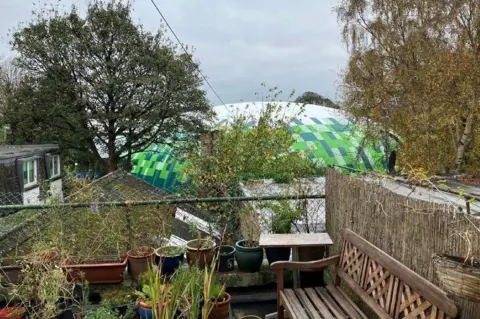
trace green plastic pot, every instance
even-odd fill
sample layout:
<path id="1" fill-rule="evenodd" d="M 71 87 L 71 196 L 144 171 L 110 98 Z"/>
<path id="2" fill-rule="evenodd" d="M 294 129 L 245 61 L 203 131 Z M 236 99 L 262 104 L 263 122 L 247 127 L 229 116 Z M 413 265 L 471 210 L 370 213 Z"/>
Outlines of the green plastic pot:
<path id="1" fill-rule="evenodd" d="M 254 242 L 257 247 L 246 247 L 246 240 L 239 240 L 235 245 L 236 252 L 235 257 L 240 271 L 245 272 L 258 272 L 262 264 L 263 258 L 263 248 L 259 247 L 257 242 Z"/>

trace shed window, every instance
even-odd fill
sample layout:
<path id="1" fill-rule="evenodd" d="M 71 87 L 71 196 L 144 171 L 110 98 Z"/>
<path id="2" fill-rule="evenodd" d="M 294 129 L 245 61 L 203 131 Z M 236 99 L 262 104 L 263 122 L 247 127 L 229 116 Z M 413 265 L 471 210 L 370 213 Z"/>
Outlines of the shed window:
<path id="1" fill-rule="evenodd" d="M 56 177 L 60 175 L 60 156 L 58 155 L 53 155 L 50 162 L 50 178 Z"/>
<path id="2" fill-rule="evenodd" d="M 29 160 L 23 162 L 23 172 L 24 186 L 26 187 L 31 186 L 37 184 L 37 182 L 38 160 Z"/>

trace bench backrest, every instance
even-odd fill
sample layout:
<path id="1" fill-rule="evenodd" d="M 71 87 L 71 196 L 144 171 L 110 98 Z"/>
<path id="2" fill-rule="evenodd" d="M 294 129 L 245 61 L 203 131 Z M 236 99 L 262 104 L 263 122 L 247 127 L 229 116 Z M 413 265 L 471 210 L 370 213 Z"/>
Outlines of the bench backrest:
<path id="1" fill-rule="evenodd" d="M 339 263 L 336 269 L 337 285 L 340 280 L 344 282 L 381 318 L 393 318 L 397 319 L 424 318 L 438 319 L 455 318 L 457 314 L 457 308 L 452 300 L 448 298 L 445 292 L 408 268 L 366 240 L 349 229 L 344 229 L 343 234 L 343 239 Z"/>

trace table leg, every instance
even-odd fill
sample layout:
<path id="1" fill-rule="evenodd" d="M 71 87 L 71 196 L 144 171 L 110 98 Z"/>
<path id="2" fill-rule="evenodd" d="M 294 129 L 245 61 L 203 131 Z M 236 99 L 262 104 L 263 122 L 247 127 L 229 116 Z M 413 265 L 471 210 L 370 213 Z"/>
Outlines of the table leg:
<path id="1" fill-rule="evenodd" d="M 300 284 L 299 279 L 299 271 L 297 270 L 293 270 L 293 285 L 294 289 L 295 289 L 299 288 Z M 292 247 L 292 261 L 299 261 L 299 248 L 297 247 Z"/>

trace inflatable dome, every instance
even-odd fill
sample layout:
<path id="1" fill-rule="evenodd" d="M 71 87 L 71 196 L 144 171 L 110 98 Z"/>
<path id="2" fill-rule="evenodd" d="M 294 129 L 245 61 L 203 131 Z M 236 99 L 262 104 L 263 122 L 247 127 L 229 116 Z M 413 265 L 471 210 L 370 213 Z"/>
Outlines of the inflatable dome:
<path id="1" fill-rule="evenodd" d="M 376 146 L 371 144 L 365 145 L 361 128 L 351 123 L 342 111 L 317 105 L 307 104 L 300 104 L 285 102 L 273 102 L 284 111 L 287 118 L 294 118 L 288 123 L 295 141 L 291 149 L 298 151 L 305 151 L 313 161 L 325 165 L 335 165 L 353 168 L 360 170 L 379 169 L 384 169 L 385 165 L 383 148 L 380 144 Z M 186 159 L 182 159 L 175 155 L 174 151 L 170 146 L 156 145 L 151 145 L 147 150 L 133 155 L 133 168 L 131 173 L 168 192 L 176 192 L 186 177 L 183 171 L 183 167 Z M 245 116 L 251 120 L 248 125 L 253 126 L 267 103 L 257 102 L 249 103 L 239 103 L 231 105 L 214 107 L 216 114 L 216 125 L 226 125 L 239 116 Z"/>

